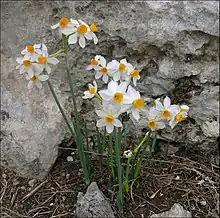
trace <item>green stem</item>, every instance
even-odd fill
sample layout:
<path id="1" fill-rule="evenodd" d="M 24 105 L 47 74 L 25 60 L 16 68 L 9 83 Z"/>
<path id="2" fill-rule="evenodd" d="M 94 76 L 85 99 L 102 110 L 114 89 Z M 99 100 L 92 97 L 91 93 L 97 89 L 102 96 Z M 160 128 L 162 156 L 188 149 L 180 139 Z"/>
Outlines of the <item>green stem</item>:
<path id="1" fill-rule="evenodd" d="M 51 92 L 59 109 L 67 126 L 73 136 L 75 136 L 75 135 L 74 131 L 69 122 L 60 103 L 56 95 L 52 86 L 52 85 L 48 79 L 48 84 Z"/>
<path id="2" fill-rule="evenodd" d="M 118 183 L 119 187 L 117 199 L 118 200 L 117 203 L 119 211 L 120 212 L 122 213 L 123 211 L 123 191 L 122 174 L 121 157 L 120 158 L 121 144 L 121 138 L 120 136 L 121 132 L 121 128 L 118 128 L 118 135 L 116 132 L 116 128 L 114 128 L 114 133 L 113 131 L 114 136 L 115 146 L 116 160 L 118 176 Z"/>
<path id="3" fill-rule="evenodd" d="M 60 50 L 53 54 L 48 57 L 56 57 L 60 54 L 65 52 L 65 49 L 60 49 Z"/>
<path id="4" fill-rule="evenodd" d="M 147 132 L 142 140 L 138 146 L 134 149 L 133 153 L 136 154 L 140 148 L 145 142 L 148 137 L 148 133 L 149 135 L 150 133 L 151 130 Z"/>
<path id="5" fill-rule="evenodd" d="M 90 173 L 88 162 L 88 160 L 84 151 L 83 142 L 79 117 L 77 109 L 75 95 L 74 90 L 72 77 L 70 71 L 68 58 L 67 41 L 67 37 L 63 34 L 62 36 L 63 40 L 63 44 L 66 56 L 65 54 L 65 57 L 66 69 L 68 77 L 70 89 L 71 89 L 71 94 L 73 102 L 74 110 L 74 116 L 73 123 L 75 130 L 76 134 L 76 138 L 77 150 L 78 148 L 81 164 L 81 165 L 83 169 L 85 181 L 87 185 L 90 184 Z"/>
<path id="6" fill-rule="evenodd" d="M 100 100 L 101 103 L 103 100 L 101 96 L 97 93 L 95 93 L 95 97 Z"/>
<path id="7" fill-rule="evenodd" d="M 126 169 L 125 180 L 125 190 L 127 194 L 129 190 L 129 170 L 131 158 L 128 158 L 127 163 Z"/>

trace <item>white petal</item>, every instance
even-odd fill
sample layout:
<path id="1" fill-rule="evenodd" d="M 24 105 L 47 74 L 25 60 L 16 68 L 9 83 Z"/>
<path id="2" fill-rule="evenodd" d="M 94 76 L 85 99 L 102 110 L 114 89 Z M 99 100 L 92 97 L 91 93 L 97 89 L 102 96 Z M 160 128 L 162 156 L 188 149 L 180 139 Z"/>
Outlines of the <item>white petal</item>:
<path id="1" fill-rule="evenodd" d="M 30 80 L 28 83 L 28 89 L 32 89 L 33 87 L 33 82 Z"/>
<path id="2" fill-rule="evenodd" d="M 47 75 L 39 75 L 38 78 L 40 81 L 45 81 L 49 79 L 49 76 Z"/>
<path id="3" fill-rule="evenodd" d="M 94 68 L 93 65 L 88 65 L 86 68 L 86 70 L 92 70 Z"/>
<path id="4" fill-rule="evenodd" d="M 41 49 L 35 49 L 35 53 L 37 53 L 39 55 L 43 54 L 42 53 Z M 47 53 L 43 55 L 46 57 L 48 57 L 48 53 Z"/>
<path id="5" fill-rule="evenodd" d="M 132 108 L 132 114 L 134 118 L 138 121 L 140 117 L 139 113 L 136 109 Z"/>
<path id="6" fill-rule="evenodd" d="M 114 119 L 113 125 L 117 127 L 122 127 L 122 124 L 120 120 L 116 119 Z"/>
<path id="7" fill-rule="evenodd" d="M 118 86 L 117 82 L 116 82 L 112 80 L 111 79 L 111 83 L 110 81 L 108 85 L 108 90 L 109 90 L 113 93 L 115 93 L 118 87 Z"/>
<path id="8" fill-rule="evenodd" d="M 29 68 L 27 72 L 30 77 L 33 77 L 34 75 L 33 69 L 31 68 Z"/>
<path id="9" fill-rule="evenodd" d="M 127 65 L 127 63 L 126 59 L 123 59 L 119 62 L 125 65 Z"/>
<path id="10" fill-rule="evenodd" d="M 40 90 L 42 88 L 42 84 L 38 79 L 35 84 L 36 84 L 36 85 Z"/>
<path id="11" fill-rule="evenodd" d="M 48 73 L 49 75 L 51 72 L 51 68 L 47 63 L 45 66 L 46 70 Z"/>
<path id="12" fill-rule="evenodd" d="M 178 122 L 176 121 L 174 120 L 176 119 L 172 119 L 169 123 L 170 127 L 173 129 Z"/>
<path id="13" fill-rule="evenodd" d="M 98 71 L 95 75 L 95 79 L 100 79 L 98 78 L 102 77 L 102 74 Z"/>
<path id="14" fill-rule="evenodd" d="M 65 36 L 66 34 L 66 36 L 76 32 L 77 29 L 73 27 L 67 27 L 61 30 L 61 31 Z"/>
<path id="15" fill-rule="evenodd" d="M 156 123 L 156 128 L 158 129 L 162 129 L 166 127 L 164 126 L 166 126 L 164 122 L 158 121 Z"/>
<path id="16" fill-rule="evenodd" d="M 86 39 L 90 40 L 94 39 L 93 38 L 92 32 L 88 32 L 83 35 L 87 38 Z"/>
<path id="17" fill-rule="evenodd" d="M 59 23 L 56 24 L 51 26 L 52 29 L 55 29 L 59 27 Z"/>
<path id="18" fill-rule="evenodd" d="M 101 66 L 104 67 L 106 67 L 106 61 L 104 57 L 100 57 L 100 61 L 99 61 Z"/>
<path id="19" fill-rule="evenodd" d="M 75 44 L 77 41 L 77 34 L 76 33 L 74 34 L 70 36 L 69 36 L 68 40 L 68 44 Z"/>
<path id="20" fill-rule="evenodd" d="M 77 26 L 78 24 L 79 26 L 79 22 L 78 21 L 71 18 L 70 17 L 70 22 Z"/>
<path id="21" fill-rule="evenodd" d="M 124 95 L 123 104 L 132 104 L 133 100 L 130 96 L 126 95 Z"/>
<path id="22" fill-rule="evenodd" d="M 103 80 L 105 84 L 108 83 L 108 76 L 105 74 L 102 79 L 103 79 Z"/>
<path id="23" fill-rule="evenodd" d="M 41 48 L 42 44 L 34 44 L 34 48 L 39 49 Z"/>
<path id="24" fill-rule="evenodd" d="M 24 58 L 22 57 L 18 57 L 17 59 L 16 57 L 16 62 L 20 64 L 23 63 Z"/>
<path id="25" fill-rule="evenodd" d="M 169 97 L 167 96 L 166 96 L 163 102 L 165 110 L 166 109 L 168 109 L 171 103 L 171 101 Z"/>
<path id="26" fill-rule="evenodd" d="M 120 75 L 121 77 L 120 72 L 116 72 L 113 76 L 113 80 L 115 81 L 119 81 L 120 79 Z"/>
<path id="27" fill-rule="evenodd" d="M 57 58 L 53 57 L 49 57 L 47 61 L 47 62 L 52 64 L 55 65 L 59 63 L 59 60 Z"/>
<path id="28" fill-rule="evenodd" d="M 111 134 L 113 132 L 114 128 L 114 126 L 109 124 L 108 125 L 107 123 L 106 128 L 107 133 Z"/>
<path id="29" fill-rule="evenodd" d="M 27 53 L 26 49 L 25 49 L 21 51 L 21 54 L 24 55 Z"/>
<path id="30" fill-rule="evenodd" d="M 101 110 L 96 110 L 96 113 L 98 116 L 104 118 L 102 117 L 106 117 L 107 113 L 105 111 Z"/>
<path id="31" fill-rule="evenodd" d="M 82 34 L 79 38 L 79 43 L 80 47 L 84 48 L 85 46 L 85 38 Z"/>
<path id="32" fill-rule="evenodd" d="M 97 91 L 97 87 L 98 89 L 96 81 L 94 80 L 93 82 L 96 93 Z"/>
<path id="33" fill-rule="evenodd" d="M 106 126 L 106 124 L 104 120 L 105 119 L 100 119 L 99 121 L 98 119 L 96 126 L 98 127 L 102 127 Z"/>
<path id="34" fill-rule="evenodd" d="M 122 91 L 120 92 L 125 93 L 127 88 L 127 83 L 126 82 L 122 82 L 118 87 L 119 88 L 116 90 Z"/>
<path id="35" fill-rule="evenodd" d="M 164 109 L 163 105 L 162 104 L 162 103 L 157 100 L 155 100 L 156 108 L 156 110 L 161 111 L 165 110 Z"/>
<path id="36" fill-rule="evenodd" d="M 112 96 L 112 92 L 111 94 L 108 90 L 103 90 L 99 91 L 100 96 L 106 101 L 107 101 L 111 100 Z"/>
<path id="37" fill-rule="evenodd" d="M 98 39 L 95 33 L 92 33 L 93 39 L 95 46 L 98 42 Z"/>

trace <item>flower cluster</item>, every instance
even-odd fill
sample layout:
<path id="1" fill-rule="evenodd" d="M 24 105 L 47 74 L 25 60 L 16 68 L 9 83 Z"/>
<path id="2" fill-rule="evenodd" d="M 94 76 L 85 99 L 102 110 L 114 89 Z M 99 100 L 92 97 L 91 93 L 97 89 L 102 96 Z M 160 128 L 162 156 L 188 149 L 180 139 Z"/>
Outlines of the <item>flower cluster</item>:
<path id="1" fill-rule="evenodd" d="M 106 131 L 109 133 L 113 132 L 114 127 L 122 127 L 122 124 L 119 118 L 121 114 L 126 113 L 130 115 L 131 120 L 139 121 L 140 117 L 140 112 L 142 112 L 145 106 L 144 101 L 139 92 L 135 88 L 130 85 L 131 79 L 133 79 L 133 85 L 136 86 L 136 82 L 140 79 L 139 71 L 124 59 L 119 62 L 116 60 L 112 60 L 108 64 L 104 57 L 100 55 L 96 55 L 90 62 L 91 63 L 87 66 L 87 70 L 96 70 L 95 78 L 98 79 L 102 77 L 103 82 L 107 83 L 107 89 L 105 89 L 98 91 L 96 80 L 92 83 L 95 85 L 89 84 L 89 90 L 84 92 L 83 98 L 86 99 L 96 97 L 101 100 L 102 104 L 102 110 L 96 110 L 97 114 L 100 118 L 97 123 L 97 127 L 106 127 Z M 187 117 L 187 114 L 190 108 L 186 105 L 171 105 L 171 101 L 169 97 L 165 97 L 163 104 L 158 100 L 159 99 L 155 100 L 155 105 L 148 112 L 146 119 L 147 126 L 152 130 L 162 129 L 169 125 L 172 129 L 178 123 Z M 110 82 L 108 82 L 110 77 Z"/>
<path id="2" fill-rule="evenodd" d="M 33 45 L 27 45 L 25 49 L 21 51 L 22 56 L 24 57 L 19 57 L 15 60 L 18 64 L 19 65 L 15 68 L 20 70 L 20 74 L 26 75 L 25 76 L 28 81 L 29 81 L 28 86 L 29 89 L 33 88 L 35 85 L 39 88 L 43 87 L 42 86 L 41 81 L 45 81 L 49 79 L 48 75 L 41 75 L 41 74 L 44 70 L 45 69 L 49 75 L 51 72 L 51 69 L 50 64 L 55 65 L 59 62 L 57 58 L 48 55 L 48 51 L 46 45 L 44 44 L 35 44 Z"/>
<path id="3" fill-rule="evenodd" d="M 68 36 L 68 43 L 69 45 L 77 43 L 78 40 L 80 47 L 84 48 L 86 45 L 86 39 L 89 40 L 93 40 L 95 45 L 96 44 L 98 43 L 98 39 L 95 33 L 96 31 L 97 33 L 97 28 L 95 24 L 93 22 L 91 25 L 87 25 L 86 23 L 81 20 L 77 20 L 69 19 L 65 17 L 62 17 L 59 22 L 51 27 L 53 29 L 59 28 L 60 32 L 65 35 Z"/>
<path id="4" fill-rule="evenodd" d="M 133 66 L 129 63 L 128 63 L 126 59 L 122 59 L 119 63 L 117 60 L 113 60 L 108 63 L 104 57 L 100 55 L 96 55 L 93 59 L 90 60 L 90 64 L 87 66 L 87 70 L 92 70 L 92 69 L 96 71 L 95 78 L 98 79 L 102 77 L 102 79 L 104 83 L 108 83 L 109 79 L 109 77 L 113 79 L 113 80 L 117 82 L 120 81 L 120 82 L 125 81 L 128 85 L 132 79 L 134 86 L 136 86 L 137 80 L 139 80 L 140 79 L 139 70 Z"/>

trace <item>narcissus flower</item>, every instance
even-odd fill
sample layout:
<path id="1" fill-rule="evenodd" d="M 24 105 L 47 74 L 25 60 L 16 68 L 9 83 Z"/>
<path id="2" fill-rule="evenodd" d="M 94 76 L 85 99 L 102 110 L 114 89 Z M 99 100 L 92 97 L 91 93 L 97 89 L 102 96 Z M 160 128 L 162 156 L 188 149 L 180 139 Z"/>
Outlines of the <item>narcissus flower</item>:
<path id="1" fill-rule="evenodd" d="M 181 105 L 179 108 L 179 110 L 172 114 L 172 117 L 169 123 L 170 127 L 173 129 L 175 126 L 177 124 L 186 118 L 187 118 L 187 112 L 189 111 L 189 107 L 186 105 Z"/>
<path id="2" fill-rule="evenodd" d="M 126 158 L 131 158 L 132 156 L 132 151 L 130 150 L 126 150 L 128 151 L 124 151 L 123 156 Z"/>
<path id="3" fill-rule="evenodd" d="M 53 29 L 59 28 L 60 32 L 66 35 L 68 35 L 74 32 L 75 29 L 73 28 L 77 25 L 72 22 L 70 22 L 71 18 L 70 21 L 68 18 L 64 17 L 62 17 L 58 23 L 50 27 Z"/>
<path id="4" fill-rule="evenodd" d="M 98 70 L 102 67 L 99 66 L 100 60 L 100 59 L 104 59 L 104 57 L 100 55 L 96 55 L 93 59 L 90 60 L 90 64 L 88 65 L 86 69 L 89 70 L 93 70 L 91 69 Z M 101 61 L 104 62 L 104 60 Z"/>
<path id="5" fill-rule="evenodd" d="M 115 126 L 116 127 L 122 127 L 122 124 L 120 120 L 116 118 L 118 117 L 120 113 L 118 112 L 120 111 L 119 107 L 115 106 L 109 105 L 109 107 L 104 107 L 103 110 L 96 110 L 97 115 L 102 119 L 100 119 L 98 120 L 96 126 L 99 127 L 106 127 L 106 130 L 109 134 L 113 132 Z"/>
<path id="6" fill-rule="evenodd" d="M 20 57 L 16 59 L 16 62 L 20 65 L 16 66 L 16 69 L 19 69 L 20 73 L 20 74 L 24 74 L 26 73 L 31 77 L 36 73 L 41 73 L 42 71 L 41 67 L 40 69 L 37 63 L 33 63 L 31 60 L 23 58 L 24 57 Z"/>
<path id="7" fill-rule="evenodd" d="M 92 23 L 94 24 L 92 24 L 89 26 L 90 30 L 92 33 L 92 37 L 95 45 L 96 44 L 98 43 L 98 39 L 95 33 L 96 31 L 97 33 L 97 28 L 96 24 Z"/>
<path id="8" fill-rule="evenodd" d="M 46 45 L 42 44 L 42 55 L 39 56 L 37 60 L 39 64 L 39 67 L 43 69 L 45 68 L 47 71 L 49 75 L 51 72 L 51 66 L 50 68 L 49 64 L 55 65 L 59 63 L 59 60 L 58 59 L 54 57 L 50 57 L 48 54 L 47 48 Z"/>
<path id="9" fill-rule="evenodd" d="M 73 44 L 77 43 L 77 39 L 79 38 L 79 43 L 80 47 L 84 48 L 86 44 L 86 40 L 84 39 L 91 40 L 93 39 L 93 35 L 91 31 L 90 32 L 90 27 L 84 22 L 82 20 L 76 21 L 75 19 L 74 23 L 75 21 L 76 26 L 73 34 L 69 36 L 68 40 L 68 44 Z"/>
<path id="10" fill-rule="evenodd" d="M 95 76 L 96 79 L 98 79 L 102 77 L 103 82 L 106 83 L 107 83 L 109 78 L 109 73 L 111 69 L 110 66 L 109 62 L 108 65 L 104 57 L 103 57 L 99 59 L 99 63 L 100 67 L 99 70 L 98 68 Z"/>
<path id="11" fill-rule="evenodd" d="M 34 87 L 35 86 L 39 88 L 40 89 L 42 88 L 42 84 L 41 81 L 45 81 L 49 79 L 49 76 L 47 75 L 40 75 L 40 73 L 35 73 L 31 78 L 27 73 L 26 78 L 28 81 L 29 79 L 28 85 L 28 89 L 30 89 Z"/>
<path id="12" fill-rule="evenodd" d="M 165 128 L 166 125 L 165 124 L 161 119 L 160 111 L 159 113 L 155 108 L 156 107 L 152 107 L 148 112 L 147 117 L 147 124 L 148 128 L 149 128 L 153 131 L 157 129 L 161 129 Z"/>
<path id="13" fill-rule="evenodd" d="M 89 86 L 89 90 L 84 92 L 84 96 L 81 98 L 86 99 L 93 98 L 97 92 L 97 84 L 95 80 L 93 81 L 93 85 L 91 84 L 87 85 Z"/>
<path id="14" fill-rule="evenodd" d="M 133 67 L 130 63 L 128 63 L 126 59 L 123 59 L 119 62 L 115 60 L 114 59 L 111 63 L 110 61 L 111 65 L 111 66 L 113 70 L 113 80 L 116 81 L 123 80 L 127 80 L 128 75 L 127 73 L 130 68 L 134 68 Z"/>
<path id="15" fill-rule="evenodd" d="M 139 70 L 134 68 L 135 67 L 129 68 L 128 72 L 129 80 L 130 82 L 131 78 L 135 87 L 138 79 L 139 80 L 140 79 Z"/>
<path id="16" fill-rule="evenodd" d="M 131 104 L 132 102 L 132 100 L 130 96 L 126 94 L 127 84 L 126 82 L 122 82 L 119 86 L 118 83 L 112 80 L 113 81 L 109 82 L 108 87 L 106 90 L 103 90 L 99 91 L 100 96 L 101 96 L 104 101 L 111 101 L 111 103 L 116 104 Z"/>
<path id="17" fill-rule="evenodd" d="M 22 53 L 20 54 L 24 55 L 24 59 L 25 59 L 29 60 L 29 58 L 32 62 L 37 61 L 38 56 L 42 54 L 42 52 L 40 48 L 41 48 L 41 44 L 33 44 L 35 45 L 30 45 L 26 46 L 26 48 L 20 52 Z"/>
<path id="18" fill-rule="evenodd" d="M 170 120 L 173 113 L 176 113 L 178 111 L 179 107 L 178 105 L 171 105 L 171 101 L 169 97 L 166 96 L 163 102 L 163 105 L 160 101 L 156 100 L 155 101 L 155 106 L 156 110 L 160 111 L 161 112 L 161 116 L 163 119 Z"/>
<path id="19" fill-rule="evenodd" d="M 129 85 L 128 88 L 127 93 L 131 98 L 132 99 L 132 103 L 131 107 L 127 112 L 127 113 L 131 112 L 133 117 L 138 121 L 140 117 L 139 112 L 140 114 L 140 112 L 144 107 L 144 101 L 141 97 L 139 92 L 135 90 L 132 86 Z"/>

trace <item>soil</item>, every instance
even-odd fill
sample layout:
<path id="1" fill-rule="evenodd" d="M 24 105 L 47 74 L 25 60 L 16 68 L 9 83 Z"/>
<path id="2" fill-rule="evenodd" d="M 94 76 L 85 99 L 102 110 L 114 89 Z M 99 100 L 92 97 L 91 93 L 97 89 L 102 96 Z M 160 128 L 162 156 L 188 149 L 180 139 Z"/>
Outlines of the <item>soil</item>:
<path id="1" fill-rule="evenodd" d="M 218 217 L 219 213 L 219 165 L 213 162 L 212 155 L 207 156 L 191 151 L 181 149 L 174 155 L 164 155 L 164 152 L 159 151 L 149 159 L 145 160 L 141 176 L 133 190 L 133 201 L 130 193 L 126 195 L 126 201 L 123 215 L 119 215 L 115 209 L 116 207 L 115 202 L 116 194 L 114 190 L 111 194 L 108 189 L 109 179 L 109 173 L 104 161 L 101 167 L 99 159 L 94 158 L 91 162 L 93 175 L 92 176 L 92 181 L 96 181 L 99 187 L 109 200 L 114 211 L 117 217 L 149 217 L 153 214 L 162 212 L 170 209 L 174 203 L 179 203 L 187 210 L 191 212 L 193 217 Z M 1 167 L 1 184 L 0 199 L 1 205 L 0 218 L 6 218 L 29 217 L 46 218 L 65 217 L 63 218 L 75 217 L 75 207 L 78 192 L 86 192 L 86 187 L 76 152 L 68 148 L 62 148 L 60 156 L 47 178 L 43 181 L 41 181 L 19 177 L 16 173 L 6 168 Z M 67 158 L 70 154 L 73 158 L 73 162 L 67 162 Z"/>

